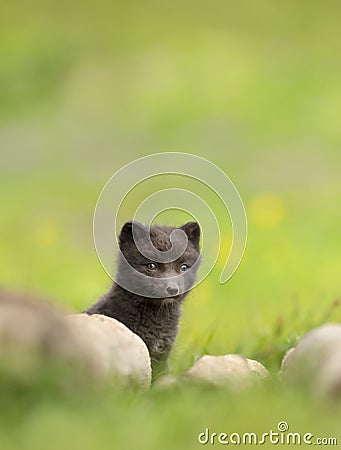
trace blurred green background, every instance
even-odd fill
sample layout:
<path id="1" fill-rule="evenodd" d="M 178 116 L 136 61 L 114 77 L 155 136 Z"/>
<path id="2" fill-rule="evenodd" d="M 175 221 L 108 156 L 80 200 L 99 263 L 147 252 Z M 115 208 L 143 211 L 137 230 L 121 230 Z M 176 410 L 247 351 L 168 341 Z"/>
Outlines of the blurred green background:
<path id="1" fill-rule="evenodd" d="M 97 198 L 107 179 L 123 165 L 139 157 L 163 151 L 181 151 L 203 156 L 222 168 L 236 184 L 245 205 L 249 223 L 249 238 L 243 262 L 234 277 L 224 286 L 219 285 L 219 267 L 187 298 L 180 333 L 171 361 L 171 372 L 182 373 L 203 353 L 218 354 L 239 352 L 261 361 L 276 375 L 282 355 L 302 333 L 323 322 L 340 320 L 340 203 L 341 37 L 340 24 L 341 4 L 336 1 L 260 1 L 162 2 L 150 1 L 50 2 L 14 1 L 1 4 L 0 27 L 0 166 L 1 182 L 0 285 L 49 297 L 73 311 L 80 311 L 94 302 L 111 285 L 96 256 L 92 236 L 92 217 Z M 147 448 L 195 448 L 197 434 L 209 425 L 213 431 L 266 431 L 288 417 L 292 428 L 329 435 L 336 434 L 341 416 L 323 410 L 296 393 L 292 395 L 275 388 L 239 397 L 214 391 L 176 390 L 170 393 L 154 390 L 142 396 L 116 393 L 74 404 L 41 401 L 15 415 L 15 422 L 5 421 L 0 439 L 1 448 Z"/>

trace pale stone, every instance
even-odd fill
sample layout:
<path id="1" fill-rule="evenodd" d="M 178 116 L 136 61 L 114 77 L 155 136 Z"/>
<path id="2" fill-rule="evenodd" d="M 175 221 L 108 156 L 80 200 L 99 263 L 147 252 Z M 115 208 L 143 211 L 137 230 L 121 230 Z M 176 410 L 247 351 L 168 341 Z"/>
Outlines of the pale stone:
<path id="1" fill-rule="evenodd" d="M 246 358 L 248 366 L 251 371 L 261 379 L 265 379 L 269 377 L 269 373 L 267 369 L 259 362 L 255 360 L 247 359 Z"/>
<path id="2" fill-rule="evenodd" d="M 82 314 L 69 315 L 67 320 L 78 340 L 79 344 L 83 349 L 84 354 L 88 357 L 92 358 L 93 365 L 101 376 L 116 380 L 124 385 L 137 385 L 141 387 L 148 387 L 151 382 L 151 367 L 148 349 L 142 339 L 120 322 L 112 318 L 102 315 L 96 314 L 92 315 Z"/>
<path id="3" fill-rule="evenodd" d="M 321 397 L 333 399 L 340 401 L 341 399 L 341 348 L 337 348 L 332 356 L 327 359 L 325 363 L 322 367 L 316 378 L 315 389 L 319 396 Z"/>
<path id="4" fill-rule="evenodd" d="M 263 365 L 256 361 L 248 359 L 241 355 L 233 354 L 226 355 L 217 356 L 205 355 L 199 358 L 192 367 L 184 376 L 188 379 L 192 379 L 218 385 L 224 385 L 234 391 L 238 391 L 252 386 L 268 376 L 268 371 Z"/>
<path id="5" fill-rule="evenodd" d="M 105 316 L 81 314 L 69 315 L 50 304 L 28 295 L 5 292 L 0 290 L 0 371 L 8 380 L 24 382 L 27 386 L 38 381 L 46 369 L 55 373 L 52 383 L 71 389 L 83 382 L 85 387 L 98 381 L 132 386 L 149 387 L 151 380 L 151 368 L 148 350 L 144 342 L 121 323 Z"/>
<path id="6" fill-rule="evenodd" d="M 89 366 L 79 355 L 79 348 L 68 325 L 62 312 L 50 304 L 39 300 L 26 294 L 0 291 L 0 369 L 10 381 L 20 380 L 28 385 L 35 382 L 44 372 L 53 366 L 60 374 L 60 384 L 62 384 L 65 376 L 66 384 L 71 385 L 81 379 L 85 381 L 87 374 L 83 378 L 84 369 L 89 371 Z M 54 382 L 59 383 L 57 374 Z"/>
<path id="7" fill-rule="evenodd" d="M 280 375 L 281 377 L 285 376 L 286 373 L 288 369 L 288 366 L 290 366 L 290 361 L 293 356 L 294 350 L 295 352 L 295 347 L 288 350 L 283 357 L 281 364 Z"/>
<path id="8" fill-rule="evenodd" d="M 311 331 L 302 337 L 295 348 L 290 353 L 282 363 L 282 377 L 284 382 L 291 383 L 299 383 L 311 390 L 312 394 L 317 397 L 327 397 L 334 398 L 341 397 L 341 324 L 326 324 Z"/>

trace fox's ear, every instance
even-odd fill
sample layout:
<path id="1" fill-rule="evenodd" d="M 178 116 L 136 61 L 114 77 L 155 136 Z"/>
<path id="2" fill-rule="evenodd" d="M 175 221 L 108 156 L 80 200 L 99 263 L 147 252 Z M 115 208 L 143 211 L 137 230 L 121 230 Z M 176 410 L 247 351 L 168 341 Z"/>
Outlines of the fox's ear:
<path id="1" fill-rule="evenodd" d="M 138 239 L 139 238 L 145 236 L 147 230 L 146 230 L 145 226 L 138 222 L 134 221 L 129 221 L 124 224 L 122 228 L 120 233 L 119 240 L 120 244 L 125 241 L 133 241 L 134 237 Z"/>
<path id="2" fill-rule="evenodd" d="M 187 236 L 189 241 L 193 243 L 197 248 L 199 248 L 200 236 L 200 227 L 198 223 L 196 222 L 189 222 L 180 227 L 180 229 L 181 229 L 185 232 Z"/>

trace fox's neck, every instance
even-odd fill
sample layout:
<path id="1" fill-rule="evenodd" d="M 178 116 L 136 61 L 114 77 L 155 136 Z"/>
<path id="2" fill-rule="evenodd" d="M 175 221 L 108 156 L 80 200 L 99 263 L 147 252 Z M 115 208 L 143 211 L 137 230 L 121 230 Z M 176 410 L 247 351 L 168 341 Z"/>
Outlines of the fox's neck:
<path id="1" fill-rule="evenodd" d="M 179 300 L 147 298 L 139 296 L 124 289 L 120 286 L 114 283 L 110 290 L 94 305 L 85 312 L 89 314 L 103 314 L 118 320 L 128 327 L 135 333 L 140 336 L 147 346 L 149 351 L 153 367 L 160 361 L 166 359 L 175 341 L 179 328 L 179 323 L 183 298 Z"/>

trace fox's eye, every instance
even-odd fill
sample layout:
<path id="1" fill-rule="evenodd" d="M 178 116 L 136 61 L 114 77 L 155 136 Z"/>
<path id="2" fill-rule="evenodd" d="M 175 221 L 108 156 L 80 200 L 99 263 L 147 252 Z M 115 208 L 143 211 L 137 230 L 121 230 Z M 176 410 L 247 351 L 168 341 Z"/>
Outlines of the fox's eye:
<path id="1" fill-rule="evenodd" d="M 149 263 L 148 262 L 147 267 L 149 270 L 153 270 L 153 271 L 157 270 L 157 264 L 155 263 Z"/>
<path id="2" fill-rule="evenodd" d="M 181 271 L 185 271 L 189 269 L 189 266 L 187 264 L 183 263 L 181 266 Z"/>

